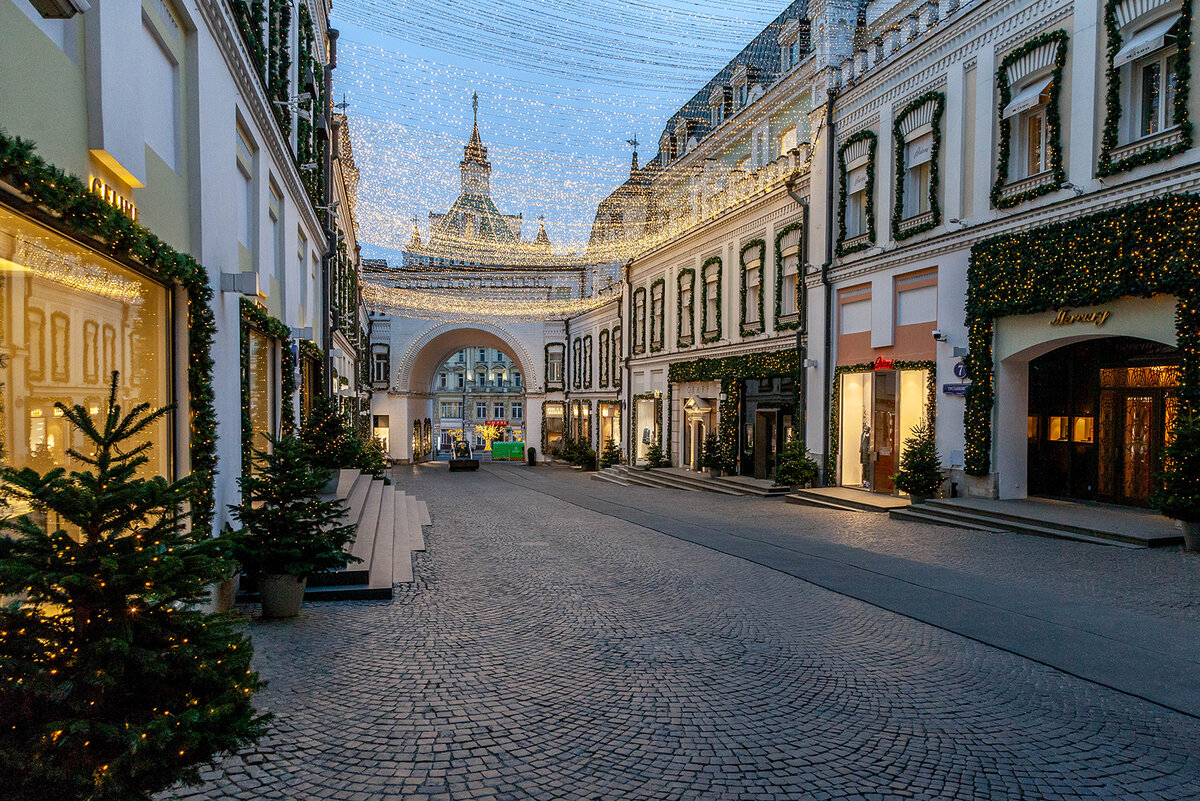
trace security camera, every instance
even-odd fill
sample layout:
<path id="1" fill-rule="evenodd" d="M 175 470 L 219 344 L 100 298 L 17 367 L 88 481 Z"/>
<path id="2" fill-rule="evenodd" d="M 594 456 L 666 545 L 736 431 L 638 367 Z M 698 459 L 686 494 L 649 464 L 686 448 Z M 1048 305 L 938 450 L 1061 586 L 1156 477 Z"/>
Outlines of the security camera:
<path id="1" fill-rule="evenodd" d="M 940 342 L 944 342 L 948 341 L 948 334 L 944 332 L 939 329 L 935 329 L 932 333 L 934 340 Z"/>

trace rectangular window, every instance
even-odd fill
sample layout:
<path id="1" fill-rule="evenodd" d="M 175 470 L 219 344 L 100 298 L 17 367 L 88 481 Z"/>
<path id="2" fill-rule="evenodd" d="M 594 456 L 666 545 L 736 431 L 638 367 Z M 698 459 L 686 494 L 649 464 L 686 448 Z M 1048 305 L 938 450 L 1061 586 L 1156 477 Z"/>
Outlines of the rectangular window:
<path id="1" fill-rule="evenodd" d="M 718 331 L 718 283 L 717 276 L 706 277 L 705 286 L 706 320 L 705 333 L 710 333 Z"/>
<path id="2" fill-rule="evenodd" d="M 237 132 L 237 151 L 236 162 L 237 174 L 240 185 L 234 189 L 238 230 L 238 240 L 244 251 L 240 263 L 243 270 L 253 268 L 254 262 L 253 257 L 256 222 L 254 191 L 255 153 L 246 134 L 239 128 Z"/>
<path id="3" fill-rule="evenodd" d="M 759 301 L 761 290 L 761 263 L 757 261 L 746 267 L 745 276 L 745 283 L 746 287 L 743 323 L 751 325 L 759 323 Z"/>
<path id="4" fill-rule="evenodd" d="M 519 420 L 523 418 L 523 402 L 518 402 L 511 403 L 511 411 L 510 415 L 513 420 Z"/>
<path id="5" fill-rule="evenodd" d="M 497 402 L 493 404 L 493 419 L 500 420 L 505 419 L 505 405 L 501 402 Z"/>
<path id="6" fill-rule="evenodd" d="M 573 388 L 577 389 L 581 388 L 581 372 L 582 350 L 582 341 L 577 336 L 574 340 L 572 350 L 572 384 Z"/>
<path id="7" fill-rule="evenodd" d="M 297 278 L 300 284 L 300 293 L 299 304 L 302 310 L 301 322 L 305 319 L 304 312 L 307 311 L 308 301 L 308 282 L 305 269 L 307 262 L 307 241 L 303 232 L 298 229 L 297 234 Z"/>
<path id="8" fill-rule="evenodd" d="M 1039 107 L 1026 114 L 1024 127 L 1026 155 L 1025 164 L 1025 177 L 1037 175 L 1047 169 L 1046 148 L 1046 132 L 1045 107 Z"/>
<path id="9" fill-rule="evenodd" d="M 477 420 L 485 420 L 487 416 L 487 409 L 486 402 L 480 401 L 476 405 L 475 415 Z"/>
<path id="10" fill-rule="evenodd" d="M 444 373 L 439 376 L 439 388 L 444 389 L 448 388 L 448 376 Z"/>
<path id="11" fill-rule="evenodd" d="M 590 334 L 583 338 L 583 389 L 591 389 L 593 380 L 593 340 Z"/>
<path id="12" fill-rule="evenodd" d="M 614 388 L 620 388 L 622 384 L 622 374 L 621 369 L 623 353 L 622 352 L 622 334 L 620 325 L 613 328 L 612 337 L 612 350 L 613 354 L 612 373 L 611 381 Z"/>
<path id="13" fill-rule="evenodd" d="M 138 71 L 142 80 L 139 93 L 142 109 L 141 119 L 144 127 L 146 144 L 173 170 L 178 172 L 179 128 L 180 107 L 179 96 L 179 71 L 175 59 L 165 47 L 148 19 L 144 19 L 141 39 L 142 57 Z"/>
<path id="14" fill-rule="evenodd" d="M 657 350 L 662 348 L 664 343 L 664 297 L 665 285 L 661 282 L 656 282 L 651 288 L 651 347 Z"/>
<path id="15" fill-rule="evenodd" d="M 514 371 L 512 375 L 513 385 L 516 387 L 521 387 L 522 383 L 522 377 L 520 372 Z"/>
<path id="16" fill-rule="evenodd" d="M 270 275 L 282 284 L 285 269 L 284 264 L 284 249 L 282 215 L 283 200 L 281 194 L 272 181 L 269 192 L 269 203 L 268 214 L 270 226 L 267 259 L 266 263 L 272 271 Z M 270 286 L 268 281 L 262 289 L 269 290 Z M 285 303 L 286 299 L 280 298 Z"/>
<path id="17" fill-rule="evenodd" d="M 930 211 L 930 182 L 933 139 L 931 134 L 926 134 L 905 144 L 905 162 L 906 172 L 904 205 L 903 206 L 906 217 L 911 217 Z"/>
<path id="18" fill-rule="evenodd" d="M 465 389 L 465 373 L 458 373 L 456 383 L 458 389 Z"/>
<path id="19" fill-rule="evenodd" d="M 843 335 L 867 332 L 871 331 L 871 298 L 840 303 L 840 312 L 839 333 Z"/>
<path id="20" fill-rule="evenodd" d="M 561 386 L 563 379 L 563 346 L 559 344 L 550 346 L 547 350 L 546 381 L 550 384 Z"/>
<path id="21" fill-rule="evenodd" d="M 797 313 L 798 309 L 799 256 L 798 251 L 784 256 L 781 268 L 783 276 L 782 282 L 782 293 L 780 307 L 781 316 L 788 316 Z"/>
<path id="22" fill-rule="evenodd" d="M 388 349 L 385 347 L 374 350 L 372 354 L 372 383 L 385 384 L 389 381 L 389 374 L 390 370 Z"/>
<path id="23" fill-rule="evenodd" d="M 99 379 L 100 374 L 99 363 L 99 326 L 94 320 L 86 320 L 83 324 L 83 370 L 84 380 L 89 383 L 96 383 Z"/>
<path id="24" fill-rule="evenodd" d="M 251 426 L 250 435 L 250 446 L 256 449 L 264 450 L 269 448 L 268 437 L 277 434 L 275 422 L 276 408 L 276 378 L 275 341 L 254 328 L 246 327 L 247 344 L 249 357 L 246 366 L 246 401 Z"/>
<path id="25" fill-rule="evenodd" d="M 479 348 L 477 361 L 482 362 L 487 362 L 487 353 L 486 348 Z"/>
<path id="26" fill-rule="evenodd" d="M 932 323 L 937 321 L 937 288 L 936 284 L 924 286 L 907 290 L 901 290 L 898 281 L 896 325 L 903 326 L 924 323 Z"/>
<path id="27" fill-rule="evenodd" d="M 440 418 L 459 419 L 462 417 L 462 402 L 442 402 L 440 405 Z"/>

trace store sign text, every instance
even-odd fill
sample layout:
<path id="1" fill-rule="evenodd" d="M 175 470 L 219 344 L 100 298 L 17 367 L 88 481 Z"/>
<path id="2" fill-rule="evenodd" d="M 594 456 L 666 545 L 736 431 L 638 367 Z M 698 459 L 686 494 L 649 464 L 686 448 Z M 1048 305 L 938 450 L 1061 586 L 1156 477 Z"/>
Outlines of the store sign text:
<path id="1" fill-rule="evenodd" d="M 880 356 L 874 361 L 873 366 L 873 370 L 890 370 L 894 368 L 894 360 Z"/>
<path id="2" fill-rule="evenodd" d="M 115 188 L 104 182 L 101 178 L 93 177 L 90 184 L 91 191 L 134 221 L 138 220 L 138 211 L 132 202 L 123 197 Z"/>
<path id="3" fill-rule="evenodd" d="M 1049 323 L 1050 326 L 1063 326 L 1078 323 L 1091 323 L 1098 327 L 1103 326 L 1107 320 L 1112 315 L 1110 311 L 1106 310 L 1084 313 L 1074 314 L 1067 310 L 1060 310 L 1056 316 Z"/>

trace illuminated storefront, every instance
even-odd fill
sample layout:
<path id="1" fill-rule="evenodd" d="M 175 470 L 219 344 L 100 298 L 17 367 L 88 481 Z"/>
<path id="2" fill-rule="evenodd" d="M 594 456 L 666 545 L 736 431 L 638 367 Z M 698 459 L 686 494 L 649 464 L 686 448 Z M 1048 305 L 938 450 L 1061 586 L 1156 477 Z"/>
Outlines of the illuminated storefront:
<path id="1" fill-rule="evenodd" d="M 892 477 L 898 470 L 900 458 L 912 437 L 912 429 L 921 422 L 929 403 L 929 371 L 925 369 L 898 369 L 894 362 L 880 358 L 867 369 L 840 370 L 838 380 L 838 485 L 889 494 L 895 492 Z"/>
<path id="2" fill-rule="evenodd" d="M 602 450 L 608 442 L 620 442 L 621 433 L 621 403 L 617 401 L 598 401 L 598 412 L 599 438 L 597 450 Z"/>
<path id="3" fill-rule="evenodd" d="M 144 402 L 155 409 L 172 403 L 171 295 L 166 287 L 0 205 L 0 379 L 3 404 L 1 447 L 9 464 L 44 471 L 57 466 L 71 467 L 65 451 L 82 443 L 54 404 L 81 405 L 94 417 L 104 413 L 113 372 L 118 374 L 117 399 L 125 409 Z M 157 420 L 145 437 L 157 445 L 146 452 L 149 462 L 141 469 L 145 475 L 173 476 L 172 415 Z"/>

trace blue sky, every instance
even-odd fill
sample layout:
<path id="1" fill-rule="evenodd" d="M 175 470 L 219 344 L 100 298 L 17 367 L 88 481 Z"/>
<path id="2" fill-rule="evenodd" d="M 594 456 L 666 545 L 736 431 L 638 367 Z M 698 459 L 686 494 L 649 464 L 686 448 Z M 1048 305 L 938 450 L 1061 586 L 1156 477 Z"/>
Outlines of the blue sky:
<path id="1" fill-rule="evenodd" d="M 393 256 L 407 241 L 416 215 L 423 235 L 428 233 L 428 212 L 445 210 L 459 193 L 458 163 L 471 127 L 471 95 L 480 93 L 480 129 L 493 166 L 492 194 L 502 212 L 525 215 L 524 236 L 532 240 L 541 214 L 556 249 L 581 251 L 585 246 L 596 204 L 627 176 L 632 148 L 625 142 L 636 134 L 642 162 L 654 156 L 663 122 L 781 11 L 787 3 L 718 4 L 704 0 L 657 0 L 652 2 L 561 0 L 551 3 L 516 0 L 469 0 L 459 4 L 421 0 L 335 0 L 332 25 L 340 30 L 338 68 L 334 74 L 336 101 L 348 101 L 355 158 L 361 175 L 357 211 L 365 256 Z"/>

